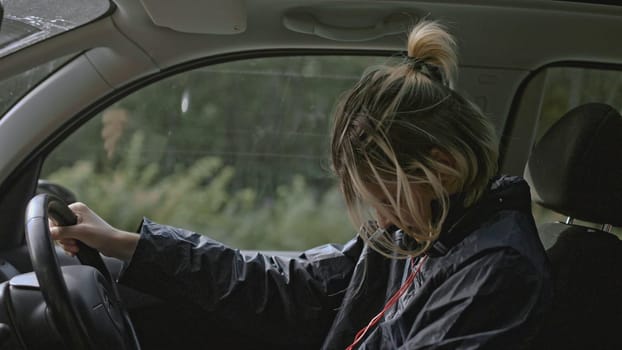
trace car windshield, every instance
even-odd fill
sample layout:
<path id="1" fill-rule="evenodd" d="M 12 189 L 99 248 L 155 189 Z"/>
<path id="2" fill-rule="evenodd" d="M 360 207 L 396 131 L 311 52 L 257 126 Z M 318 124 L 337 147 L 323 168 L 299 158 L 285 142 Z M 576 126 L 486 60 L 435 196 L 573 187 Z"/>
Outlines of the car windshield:
<path id="1" fill-rule="evenodd" d="M 0 81 L 0 120 L 13 104 L 14 104 L 23 96 L 45 78 L 73 57 L 75 55 L 67 55 L 34 67 L 28 70 Z"/>
<path id="2" fill-rule="evenodd" d="M 106 0 L 59 0 L 51 1 L 29 0 L 1 0 L 4 8 L 4 16 L 0 30 L 0 58 L 63 32 L 67 31 L 97 19 L 110 9 L 110 2 Z"/>

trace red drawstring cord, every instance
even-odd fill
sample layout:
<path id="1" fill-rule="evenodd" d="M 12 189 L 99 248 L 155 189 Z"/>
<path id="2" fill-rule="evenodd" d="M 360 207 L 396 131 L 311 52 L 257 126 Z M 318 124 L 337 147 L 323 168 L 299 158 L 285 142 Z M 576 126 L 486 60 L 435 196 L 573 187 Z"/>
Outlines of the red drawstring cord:
<path id="1" fill-rule="evenodd" d="M 370 321 L 367 326 L 358 331 L 354 339 L 353 343 L 346 348 L 346 350 L 353 350 L 356 345 L 363 339 L 366 334 L 368 330 L 377 325 L 387 311 L 394 305 L 395 305 L 400 298 L 406 291 L 413 282 L 417 275 L 421 269 L 427 258 L 427 255 L 424 255 L 416 270 L 411 273 L 404 283 L 389 300 L 381 311 L 374 317 Z M 412 269 L 414 267 L 414 258 L 411 262 Z"/>

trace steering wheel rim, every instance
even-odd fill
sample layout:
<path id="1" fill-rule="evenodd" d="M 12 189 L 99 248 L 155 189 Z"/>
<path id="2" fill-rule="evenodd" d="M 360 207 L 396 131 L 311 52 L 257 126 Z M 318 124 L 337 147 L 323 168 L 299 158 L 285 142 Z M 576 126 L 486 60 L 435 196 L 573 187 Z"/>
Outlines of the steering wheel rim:
<path id="1" fill-rule="evenodd" d="M 41 292 L 49 308 L 53 319 L 61 335 L 65 335 L 64 340 L 70 349 L 97 349 L 76 307 L 71 300 L 67 286 L 65 282 L 50 234 L 48 224 L 48 217 L 52 217 L 59 225 L 71 225 L 76 224 L 77 220 L 76 216 L 62 200 L 54 196 L 46 194 L 39 194 L 31 199 L 26 210 L 26 238 L 34 272 L 39 282 Z M 78 241 L 80 249 L 78 257 L 82 264 L 91 266 L 97 269 L 108 283 L 113 295 L 116 299 L 114 303 L 119 310 L 122 316 L 127 349 L 139 350 L 140 348 L 135 332 L 128 315 L 121 302 L 115 281 L 103 261 L 100 254 L 94 249 Z"/>

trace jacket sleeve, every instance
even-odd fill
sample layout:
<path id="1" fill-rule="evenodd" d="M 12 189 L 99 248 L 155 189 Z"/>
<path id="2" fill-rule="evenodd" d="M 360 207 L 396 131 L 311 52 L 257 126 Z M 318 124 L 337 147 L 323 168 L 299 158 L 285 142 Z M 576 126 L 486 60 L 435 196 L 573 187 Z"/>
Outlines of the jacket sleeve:
<path id="1" fill-rule="evenodd" d="M 461 266 L 436 288 L 416 318 L 404 344 L 400 349 L 426 350 L 455 349 L 525 349 L 536 332 L 543 315 L 547 310 L 552 298 L 551 284 L 546 272 L 538 271 L 528 259 L 511 249 L 503 249 L 492 252 L 489 251 L 466 262 Z"/>
<path id="2" fill-rule="evenodd" d="M 125 268 L 118 282 L 162 299 L 194 304 L 241 329 L 252 330 L 254 334 L 278 334 L 282 337 L 294 339 L 298 342 L 323 337 L 345 292 L 362 248 L 362 242 L 356 238 L 343 246 L 327 245 L 305 251 L 297 259 L 258 254 L 247 256 L 205 236 L 181 229 L 157 224 L 145 218 L 140 229 L 140 239 L 131 261 Z"/>

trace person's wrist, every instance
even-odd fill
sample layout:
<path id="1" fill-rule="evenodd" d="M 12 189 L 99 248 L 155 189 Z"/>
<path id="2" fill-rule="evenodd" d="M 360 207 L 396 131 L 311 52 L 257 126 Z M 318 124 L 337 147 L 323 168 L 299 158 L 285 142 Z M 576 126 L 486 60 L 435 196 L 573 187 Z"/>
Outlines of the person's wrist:
<path id="1" fill-rule="evenodd" d="M 111 249 L 109 257 L 111 256 L 127 262 L 132 258 L 140 237 L 138 234 L 114 229 L 114 232 L 112 236 L 112 245 L 115 249 Z M 108 255 L 105 252 L 104 255 Z"/>
<path id="2" fill-rule="evenodd" d="M 129 232 L 123 232 L 122 245 L 121 260 L 129 262 L 134 254 L 140 237 L 138 234 Z"/>

